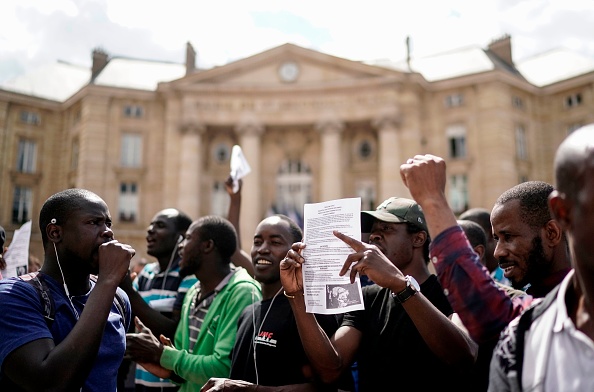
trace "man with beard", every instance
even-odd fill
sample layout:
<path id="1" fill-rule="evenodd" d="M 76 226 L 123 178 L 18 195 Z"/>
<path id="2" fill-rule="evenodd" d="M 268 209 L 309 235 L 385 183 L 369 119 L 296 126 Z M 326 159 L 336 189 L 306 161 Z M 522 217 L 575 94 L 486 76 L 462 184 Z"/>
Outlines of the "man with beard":
<path id="1" fill-rule="evenodd" d="M 510 298 L 504 291 L 499 289 L 470 246 L 448 205 L 445 195 L 445 162 L 442 158 L 427 154 L 414 156 L 401 166 L 401 176 L 413 196 L 425 210 L 430 231 L 436 236 L 431 246 L 431 258 L 441 283 L 448 294 L 448 300 L 475 342 L 480 344 L 496 341 L 504 327 L 532 303 L 534 296 L 541 297 L 557 285 L 570 270 L 570 261 L 566 239 L 558 222 L 550 217 L 547 203 L 549 195 L 553 189 L 549 184 L 534 181 L 520 184 L 503 193 L 498 199 L 491 213 L 493 234 L 497 242 L 495 254 L 505 271 L 505 276 L 512 281 L 514 288 L 524 288 L 529 284 L 528 290 L 531 295 Z"/>
<path id="2" fill-rule="evenodd" d="M 127 335 L 127 353 L 142 366 L 161 378 L 169 378 L 181 385 L 180 391 L 196 391 L 212 376 L 225 377 L 230 373 L 230 354 L 235 341 L 238 318 L 245 307 L 261 298 L 259 285 L 244 268 L 233 269 L 230 260 L 237 248 L 237 239 L 235 230 L 229 221 L 221 217 L 210 215 L 194 221 L 187 231 L 184 240 L 179 244 L 181 259 L 180 268 L 194 274 L 199 280 L 188 292 L 183 303 L 180 321 L 176 330 L 173 345 L 162 335 L 158 338 L 136 318 L 136 324 L 141 333 Z"/>
<path id="3" fill-rule="evenodd" d="M 543 297 L 554 287 L 562 281 L 571 268 L 566 239 L 557 221 L 551 218 L 548 206 L 548 197 L 553 190 L 552 186 L 544 182 L 531 181 L 522 183 L 503 193 L 496 202 L 491 214 L 491 218 L 494 238 L 497 242 L 494 254 L 505 274 L 506 278 L 510 279 L 514 288 L 524 290 L 529 294 L 535 297 Z"/>
<path id="4" fill-rule="evenodd" d="M 39 223 L 44 249 L 44 264 L 36 280 L 48 290 L 39 292 L 33 285 L 18 278 L 6 279 L 0 282 L 0 361 L 0 391 L 78 390 L 85 391 L 116 391 L 118 368 L 124 355 L 126 330 L 130 313 L 128 298 L 117 286 L 126 274 L 135 251 L 128 245 L 119 243 L 114 237 L 110 212 L 104 201 L 94 193 L 81 189 L 69 189 L 53 195 L 46 200 L 40 212 Z M 39 296 L 41 292 L 51 295 L 55 315 L 53 320 L 45 320 L 44 303 Z M 113 298 L 119 289 L 118 298 L 123 298 L 125 309 Z M 91 278 L 91 274 L 98 274 L 96 282 Z"/>
<path id="5" fill-rule="evenodd" d="M 314 379 L 308 360 L 302 347 L 294 317 L 287 297 L 282 294 L 279 265 L 293 243 L 301 240 L 302 232 L 298 225 L 288 217 L 280 214 L 266 218 L 257 226 L 251 251 L 252 260 L 255 270 L 255 277 L 261 284 L 263 297 L 261 301 L 247 307 L 243 312 L 238 323 L 237 339 L 233 350 L 230 379 L 210 378 L 201 391 L 252 391 L 258 385 L 258 391 L 276 391 L 281 385 L 284 391 L 311 391 L 331 387 L 318 385 L 319 381 Z M 326 333 L 331 336 L 338 327 L 337 319 L 331 315 L 316 315 L 316 318 Z"/>
<path id="6" fill-rule="evenodd" d="M 562 142 L 556 153 L 554 164 L 557 189 L 549 197 L 550 210 L 567 235 L 575 269 L 568 274 L 557 288 L 551 292 L 538 304 L 528 310 L 510 324 L 501 337 L 492 359 L 489 390 L 498 391 L 594 391 L 594 326 L 592 321 L 594 317 L 594 273 L 594 244 L 593 240 L 594 226 L 594 123 L 575 131 Z"/>
<path id="7" fill-rule="evenodd" d="M 357 360 L 360 391 L 405 390 L 466 390 L 468 379 L 461 374 L 472 369 L 476 356 L 476 344 L 449 319 L 452 309 L 436 276 L 430 273 L 427 266 L 428 260 L 429 236 L 423 212 L 413 200 L 393 197 L 386 200 L 374 211 L 361 212 L 361 230 L 369 234 L 369 244 L 363 243 L 335 231 L 335 235 L 355 251 L 345 259 L 340 275 L 350 274 L 352 283 L 356 273 L 368 275 L 375 284 L 363 287 L 364 310 L 345 313 L 341 326 L 331 338 L 323 333 L 314 317 L 305 311 L 301 265 L 307 261 L 300 255 L 306 244 L 300 242 L 294 244 L 281 264 L 281 280 L 295 317 L 302 343 L 314 369 L 326 383 L 334 382 Z"/>

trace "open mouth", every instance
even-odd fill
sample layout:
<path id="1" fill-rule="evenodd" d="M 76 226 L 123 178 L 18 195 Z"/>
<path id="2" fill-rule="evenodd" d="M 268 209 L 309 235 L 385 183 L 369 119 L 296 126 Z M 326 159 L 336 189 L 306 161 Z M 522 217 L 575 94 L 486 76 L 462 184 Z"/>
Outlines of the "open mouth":
<path id="1" fill-rule="evenodd" d="M 258 259 L 255 263 L 256 266 L 265 266 L 272 265 L 273 263 L 267 260 L 263 259 Z"/>

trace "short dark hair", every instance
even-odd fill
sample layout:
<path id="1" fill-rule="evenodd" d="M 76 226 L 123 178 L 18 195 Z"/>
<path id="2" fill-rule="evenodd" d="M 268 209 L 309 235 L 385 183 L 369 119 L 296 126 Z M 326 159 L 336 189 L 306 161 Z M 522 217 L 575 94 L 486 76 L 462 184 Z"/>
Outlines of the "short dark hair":
<path id="1" fill-rule="evenodd" d="M 483 245 L 486 249 L 487 243 L 487 239 L 486 234 L 483 228 L 477 223 L 473 221 L 469 220 L 464 220 L 460 219 L 457 223 L 463 230 L 470 244 L 473 248 L 479 245 Z"/>
<path id="2" fill-rule="evenodd" d="M 301 229 L 297 223 L 294 220 L 287 216 L 282 214 L 275 214 L 271 216 L 273 216 L 277 217 L 284 221 L 288 223 L 293 242 L 300 242 L 303 238 L 303 233 Z"/>
<path id="3" fill-rule="evenodd" d="M 174 224 L 177 231 L 185 232 L 189 228 L 192 223 L 192 219 L 185 213 L 179 210 L 176 211 L 178 211 L 178 215 L 173 219 Z"/>
<path id="4" fill-rule="evenodd" d="M 552 219 L 550 213 L 548 205 L 548 197 L 554 189 L 552 185 L 541 181 L 530 181 L 519 184 L 504 192 L 496 201 L 495 205 L 502 205 L 512 200 L 519 200 L 520 204 L 520 216 L 523 222 L 524 222 L 534 229 L 543 227 Z"/>
<path id="5" fill-rule="evenodd" d="M 39 217 L 39 227 L 41 232 L 44 248 L 46 247 L 47 239 L 46 228 L 52 219 L 56 219 L 56 223 L 59 225 L 64 224 L 69 218 L 73 212 L 79 210 L 82 203 L 86 201 L 90 198 L 99 198 L 99 196 L 89 190 L 76 188 L 71 188 L 57 193 L 49 197 L 44 203 L 41 209 Z"/>
<path id="6" fill-rule="evenodd" d="M 472 208 L 465 211 L 459 215 L 459 220 L 470 221 L 474 222 L 480 225 L 486 234 L 491 235 L 492 229 L 490 219 L 490 211 L 484 208 Z"/>
<path id="7" fill-rule="evenodd" d="M 224 260 L 228 260 L 236 250 L 237 246 L 237 238 L 236 231 L 232 224 L 226 219 L 216 215 L 209 215 L 200 218 L 194 222 L 196 226 L 200 228 L 200 240 L 212 240 L 219 253 Z"/>

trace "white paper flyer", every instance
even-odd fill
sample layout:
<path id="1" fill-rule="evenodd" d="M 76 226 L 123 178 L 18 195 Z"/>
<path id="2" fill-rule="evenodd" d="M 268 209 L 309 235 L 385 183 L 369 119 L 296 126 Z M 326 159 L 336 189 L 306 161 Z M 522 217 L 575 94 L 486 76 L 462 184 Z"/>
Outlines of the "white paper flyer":
<path id="1" fill-rule="evenodd" d="M 350 284 L 350 272 L 341 277 L 339 273 L 348 255 L 354 252 L 350 247 L 333 234 L 333 229 L 360 241 L 361 233 L 360 222 L 361 198 L 347 198 L 312 204 L 304 204 L 304 242 L 306 246 L 303 252 L 305 262 L 302 268 L 305 303 L 307 313 L 334 314 L 363 309 L 361 286 L 358 273 L 354 284 Z"/>
<path id="2" fill-rule="evenodd" d="M 32 222 L 28 221 L 15 231 L 13 238 L 4 256 L 7 266 L 3 273 L 3 277 L 6 278 L 19 276 L 27 273 L 29 253 L 29 245 L 31 233 L 31 228 Z"/>

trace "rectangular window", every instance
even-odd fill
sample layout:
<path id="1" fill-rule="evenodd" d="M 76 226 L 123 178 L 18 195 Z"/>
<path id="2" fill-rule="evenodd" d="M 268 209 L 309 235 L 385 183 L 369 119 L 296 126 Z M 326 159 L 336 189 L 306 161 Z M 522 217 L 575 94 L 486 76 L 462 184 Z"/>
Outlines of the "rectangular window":
<path id="1" fill-rule="evenodd" d="M 517 125 L 515 130 L 516 148 L 516 155 L 518 159 L 523 160 L 528 160 L 528 155 L 526 135 L 525 128 L 521 125 Z"/>
<path id="2" fill-rule="evenodd" d="M 79 153 L 79 142 L 76 138 L 72 143 L 71 160 L 70 165 L 70 169 L 75 171 L 78 167 Z"/>
<path id="3" fill-rule="evenodd" d="M 143 107 L 138 105 L 126 105 L 124 108 L 124 115 L 125 117 L 134 118 L 139 118 L 143 117 L 144 113 Z"/>
<path id="4" fill-rule="evenodd" d="M 570 95 L 565 98 L 565 106 L 568 108 L 576 107 L 582 104 L 582 97 L 580 93 L 576 93 L 571 95 Z"/>
<path id="5" fill-rule="evenodd" d="M 125 133 L 122 135 L 121 154 L 121 165 L 124 167 L 132 167 L 136 168 L 142 166 L 142 136 L 138 134 L 129 133 Z"/>
<path id="6" fill-rule="evenodd" d="M 133 182 L 126 182 L 120 184 L 119 204 L 119 222 L 135 222 L 138 217 L 138 193 L 137 184 Z"/>
<path id="7" fill-rule="evenodd" d="M 230 200 L 229 196 L 225 188 L 224 182 L 220 181 L 215 181 L 213 185 L 211 196 L 211 214 L 220 216 L 227 217 L 228 212 L 229 208 Z"/>
<path id="8" fill-rule="evenodd" d="M 521 98 L 517 96 L 513 96 L 512 99 L 512 106 L 519 109 L 523 109 L 524 108 L 524 104 L 522 99 Z"/>
<path id="9" fill-rule="evenodd" d="M 34 173 L 36 165 L 36 142 L 29 140 L 22 139 L 19 141 L 18 148 L 16 168 L 18 172 L 25 173 Z"/>
<path id="10" fill-rule="evenodd" d="M 37 125 L 40 123 L 40 118 L 38 114 L 36 113 L 31 112 L 27 111 L 21 111 L 20 116 L 20 120 L 24 123 L 28 124 Z"/>
<path id="11" fill-rule="evenodd" d="M 462 106 L 464 102 L 463 95 L 461 94 L 452 94 L 445 97 L 444 103 L 445 107 L 449 108 L 452 107 L 457 107 Z"/>
<path id="12" fill-rule="evenodd" d="M 12 223 L 19 224 L 23 224 L 31 219 L 32 199 L 32 192 L 31 188 L 17 186 L 14 190 L 13 199 Z"/>
<path id="13" fill-rule="evenodd" d="M 449 203 L 453 211 L 457 215 L 468 209 L 469 203 L 468 196 L 468 192 L 467 177 L 464 173 L 450 176 L 449 181 Z"/>
<path id="14" fill-rule="evenodd" d="M 452 158 L 464 158 L 467 156 L 466 147 L 466 130 L 464 126 L 460 125 L 451 125 L 446 130 L 446 135 L 448 139 L 449 155 Z"/>
<path id="15" fill-rule="evenodd" d="M 372 182 L 366 181 L 360 181 L 356 186 L 356 190 L 357 196 L 361 198 L 361 209 L 364 211 L 375 210 L 377 206 L 376 203 L 376 197 L 375 188 Z"/>

